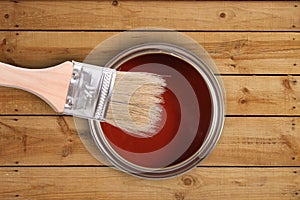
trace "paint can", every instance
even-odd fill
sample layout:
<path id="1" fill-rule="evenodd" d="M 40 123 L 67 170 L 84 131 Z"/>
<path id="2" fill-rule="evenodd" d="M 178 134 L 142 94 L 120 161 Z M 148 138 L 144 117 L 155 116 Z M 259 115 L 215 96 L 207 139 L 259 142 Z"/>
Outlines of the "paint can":
<path id="1" fill-rule="evenodd" d="M 206 51 L 192 39 L 180 33 L 169 31 L 156 31 L 145 30 L 122 33 L 116 37 L 110 39 L 99 46 L 90 54 L 84 62 L 126 71 L 145 71 L 159 74 L 166 77 L 167 85 L 167 90 L 165 94 L 164 112 L 160 132 L 151 138 L 138 138 L 130 135 L 108 124 L 91 120 L 75 119 L 75 123 L 82 141 L 92 155 L 102 162 L 112 165 L 120 170 L 135 176 L 143 178 L 158 179 L 174 177 L 184 173 L 195 167 L 209 155 L 216 145 L 221 135 L 225 117 L 225 93 L 221 81 L 217 75 L 216 68 Z M 115 49 L 117 43 L 119 48 Z"/>

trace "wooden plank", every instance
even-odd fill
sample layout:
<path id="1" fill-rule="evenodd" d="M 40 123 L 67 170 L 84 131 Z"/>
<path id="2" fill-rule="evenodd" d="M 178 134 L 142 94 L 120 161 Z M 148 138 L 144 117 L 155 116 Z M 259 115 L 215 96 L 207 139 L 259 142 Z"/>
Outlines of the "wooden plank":
<path id="1" fill-rule="evenodd" d="M 85 149 L 78 136 L 72 117 L 46 117 L 36 116 L 34 117 L 1 117 L 0 126 L 0 144 L 1 142 L 0 151 L 1 163 L 5 165 L 31 165 L 28 163 L 40 165 L 61 165 L 70 164 L 72 165 L 99 164 Z"/>
<path id="2" fill-rule="evenodd" d="M 299 133 L 300 117 L 227 117 L 221 138 L 213 153 L 200 165 L 209 166 L 300 166 L 300 137 Z M 28 166 L 33 165 L 103 165 L 93 158 L 85 149 L 78 136 L 72 118 L 68 117 L 51 116 L 47 117 L 35 116 L 28 117 L 24 116 L 2 116 L 0 119 L 0 166 L 24 165 Z"/>
<path id="3" fill-rule="evenodd" d="M 227 76 L 222 78 L 225 87 L 227 98 L 226 97 L 227 114 L 231 115 L 300 115 L 300 98 L 299 93 L 300 87 L 299 83 L 300 81 L 300 77 L 284 76 L 280 77 L 260 76 L 259 77 L 255 76 L 243 77 Z"/>
<path id="4" fill-rule="evenodd" d="M 231 115 L 300 115 L 300 76 L 246 76 L 248 77 L 240 76 L 223 76 L 222 79 L 223 80 L 226 92 L 226 100 L 227 114 Z M 37 97 L 26 92 L 10 88 L 0 87 L 0 111 L 1 115 L 35 114 L 35 115 L 39 114 L 43 115 L 48 114 L 55 114 L 53 110 L 44 102 Z"/>
<path id="5" fill-rule="evenodd" d="M 300 168 L 197 168 L 186 174 L 172 179 L 155 181 L 145 180 L 132 177 L 124 173 L 108 168 L 87 167 L 63 168 L 54 167 L 48 168 L 41 167 L 29 168 L 15 168 L 5 167 L 0 169 L 0 199 L 75 199 L 136 199 L 140 200 L 145 199 L 230 199 L 263 199 L 282 200 L 299 199 L 300 186 Z"/>
<path id="6" fill-rule="evenodd" d="M 300 33 L 292 32 L 294 33 L 272 33 L 268 32 L 264 33 L 258 33 L 214 32 L 185 32 L 185 34 L 191 37 L 205 48 L 215 62 L 221 74 L 300 74 Z M 25 67 L 32 68 L 38 68 L 50 66 L 69 60 L 83 61 L 93 48 L 106 39 L 118 33 L 119 32 L 34 32 L 30 31 L 20 32 L 16 31 L 6 32 L 0 31 L 0 61 Z"/>
<path id="7" fill-rule="evenodd" d="M 113 3 L 110 1 L 13 1 L 9 2 L 1 2 L 0 7 L 0 29 L 21 30 L 23 29 L 42 30 L 125 30 L 143 27 L 162 27 L 179 30 L 218 30 L 267 31 L 271 30 L 290 31 L 300 30 L 300 5 L 298 1 L 280 2 L 235 2 L 203 1 L 176 1 L 171 3 L 168 1 L 149 1 L 146 3 L 139 1 L 117 1 Z"/>

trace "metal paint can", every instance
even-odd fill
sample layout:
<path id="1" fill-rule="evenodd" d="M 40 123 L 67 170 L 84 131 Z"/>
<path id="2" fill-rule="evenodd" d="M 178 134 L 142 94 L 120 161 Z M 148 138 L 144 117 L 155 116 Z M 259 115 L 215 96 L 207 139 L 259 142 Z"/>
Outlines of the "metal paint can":
<path id="1" fill-rule="evenodd" d="M 188 77 L 193 74 L 197 74 L 197 77 L 202 77 L 201 80 L 205 82 L 210 100 L 210 117 L 209 124 L 206 125 L 205 133 L 201 133 L 204 139 L 197 141 L 201 121 L 205 116 L 205 112 L 201 112 L 201 106 L 198 93 L 201 94 L 201 91 L 194 91 L 197 99 L 193 101 L 186 98 L 186 94 L 182 94 L 182 89 L 174 89 L 173 93 L 181 95 L 182 103 L 186 104 L 195 102 L 199 104 L 199 113 L 193 111 L 195 106 L 191 106 L 186 110 L 180 106 L 181 114 L 186 113 L 180 121 L 176 134 L 182 135 L 178 138 L 170 138 L 166 144 L 153 149 L 144 150 L 135 150 L 135 146 L 130 147 L 130 139 L 125 141 L 124 145 L 118 146 L 114 142 L 113 136 L 108 136 L 107 129 L 103 129 L 99 122 L 91 120 L 74 119 L 80 136 L 87 149 L 99 160 L 107 164 L 111 164 L 118 169 L 135 176 L 143 178 L 158 179 L 174 177 L 184 173 L 195 167 L 209 155 L 216 145 L 221 135 L 225 117 L 225 111 L 224 90 L 221 82 L 211 64 L 211 60 L 207 59 L 207 54 L 203 49 L 200 56 L 196 54 L 192 51 L 172 42 L 157 40 L 157 38 L 143 43 L 139 43 L 120 51 L 107 61 L 104 66 L 118 69 L 128 62 L 137 58 L 154 55 L 165 58 L 164 60 L 174 59 L 186 64 L 185 71 L 188 66 L 192 74 L 184 76 Z M 191 88 L 197 90 L 197 82 L 192 82 Z M 147 149 L 146 142 L 141 139 L 136 142 L 141 141 L 140 144 L 145 144 L 145 149 Z M 149 142 L 149 146 L 160 142 Z M 203 104 L 202 109 L 205 108 L 209 104 Z M 191 117 L 188 112 L 194 112 Z M 173 72 L 175 77 L 177 72 Z M 189 139 L 190 135 L 194 136 Z"/>

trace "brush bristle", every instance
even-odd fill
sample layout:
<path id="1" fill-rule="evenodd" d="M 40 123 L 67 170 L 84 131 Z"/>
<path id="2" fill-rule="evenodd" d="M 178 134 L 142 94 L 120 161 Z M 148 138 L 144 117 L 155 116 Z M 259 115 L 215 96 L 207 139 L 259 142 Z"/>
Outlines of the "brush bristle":
<path id="1" fill-rule="evenodd" d="M 109 105 L 106 117 L 107 122 L 133 135 L 144 137 L 151 137 L 157 132 L 158 124 L 161 118 L 162 110 L 161 102 L 163 102 L 162 95 L 164 93 L 166 84 L 165 80 L 160 76 L 155 74 L 142 72 L 118 72 L 117 73 L 112 95 Z"/>

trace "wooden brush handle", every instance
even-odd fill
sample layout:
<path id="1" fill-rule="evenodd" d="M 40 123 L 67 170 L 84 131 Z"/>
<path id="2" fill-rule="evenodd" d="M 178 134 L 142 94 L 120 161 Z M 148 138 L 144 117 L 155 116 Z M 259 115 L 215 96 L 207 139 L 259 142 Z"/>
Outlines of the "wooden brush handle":
<path id="1" fill-rule="evenodd" d="M 73 71 L 73 63 L 68 61 L 53 67 L 42 69 L 26 69 L 17 67 L 0 62 L 0 86 L 4 86 L 8 87 L 17 88 L 30 92 L 38 96 L 48 103 L 55 111 L 59 112 L 63 112 L 70 81 Z"/>

